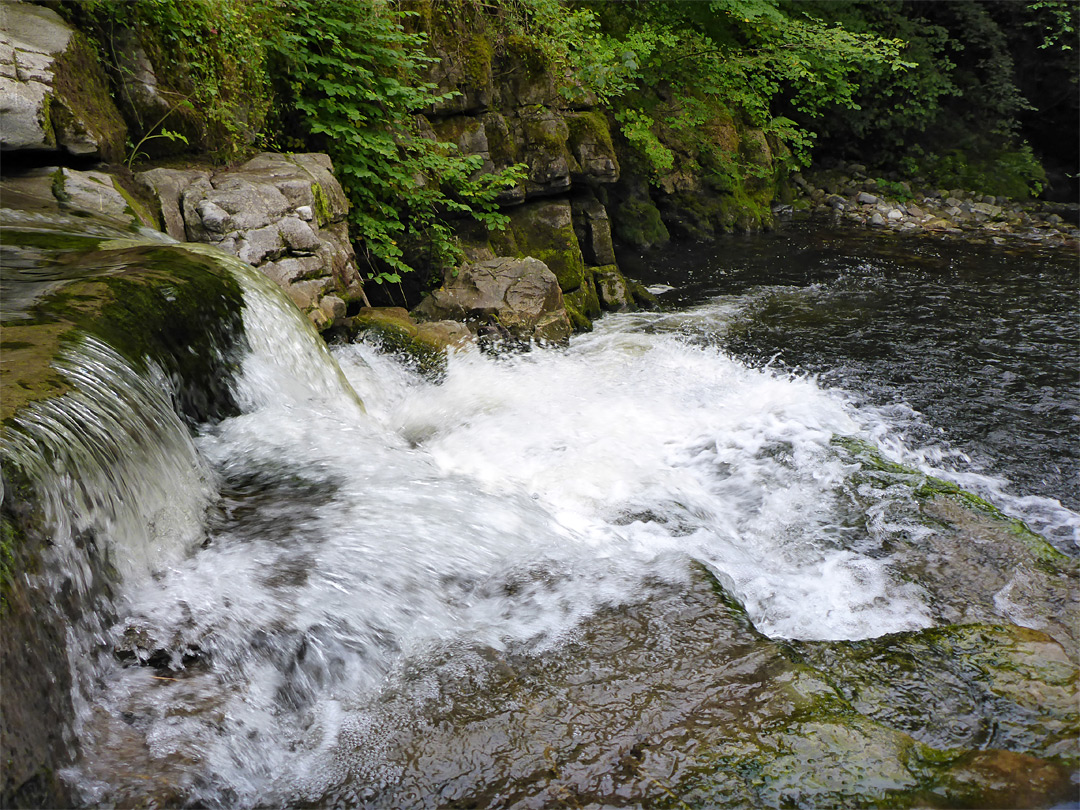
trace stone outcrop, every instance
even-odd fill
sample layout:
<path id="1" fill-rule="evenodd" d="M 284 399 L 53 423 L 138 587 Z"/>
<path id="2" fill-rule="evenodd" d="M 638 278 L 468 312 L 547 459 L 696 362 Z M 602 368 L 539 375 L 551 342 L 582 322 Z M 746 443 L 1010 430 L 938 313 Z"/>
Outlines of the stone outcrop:
<path id="1" fill-rule="evenodd" d="M 109 94 L 107 81 L 88 40 L 69 26 L 50 8 L 6 0 L 0 6 L 0 152 L 27 150 L 66 153 L 74 156 L 115 161 L 121 160 L 125 149 L 126 127 Z"/>
<path id="2" fill-rule="evenodd" d="M 464 265 L 412 312 L 417 318 L 428 321 L 462 320 L 478 331 L 487 329 L 501 332 L 518 339 L 544 341 L 563 341 L 569 337 L 571 329 L 558 280 L 546 264 L 532 257 L 521 259 L 503 257 Z"/>
<path id="3" fill-rule="evenodd" d="M 619 182 L 621 169 L 608 117 L 595 107 L 596 102 L 571 76 L 563 75 L 528 38 L 515 36 L 498 43 L 483 19 L 477 19 L 456 25 L 452 39 L 437 27 L 430 29 L 432 52 L 440 58 L 431 68 L 430 80 L 448 95 L 421 117 L 420 126 L 433 137 L 455 144 L 463 154 L 481 158 L 480 172 L 494 172 L 517 166 L 524 167 L 524 179 L 500 195 L 499 202 L 510 220 L 506 230 L 487 232 L 462 221 L 457 232 L 468 263 L 481 265 L 499 257 L 539 259 L 556 278 L 571 323 L 575 329 L 587 329 L 602 310 L 594 270 L 602 267 L 609 278 L 617 277 L 622 282 L 611 287 L 603 308 L 617 310 L 635 307 L 632 293 L 618 299 L 617 291 L 631 289 L 617 269 L 610 218 L 599 190 Z M 419 27 L 431 26 L 434 20 L 423 18 Z"/>
<path id="4" fill-rule="evenodd" d="M 163 229 L 176 239 L 214 244 L 260 270 L 282 287 L 294 302 L 321 329 L 343 319 L 349 301 L 363 298 L 362 286 L 345 219 L 349 207 L 342 188 L 333 175 L 330 159 L 322 154 L 293 154 L 263 153 L 236 168 L 214 172 L 197 170 L 154 169 L 136 174 L 137 180 L 158 200 Z"/>

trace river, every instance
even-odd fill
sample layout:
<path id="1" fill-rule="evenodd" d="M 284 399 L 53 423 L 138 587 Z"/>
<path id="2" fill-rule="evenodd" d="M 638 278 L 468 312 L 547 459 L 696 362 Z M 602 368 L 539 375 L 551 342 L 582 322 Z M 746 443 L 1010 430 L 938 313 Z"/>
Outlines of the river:
<path id="1" fill-rule="evenodd" d="M 1075 557 L 1078 537 L 1075 256 L 922 240 L 870 239 L 849 233 L 791 229 L 628 262 L 628 270 L 659 286 L 662 311 L 609 315 L 565 346 L 494 355 L 474 350 L 454 354 L 438 378 L 363 344 L 336 346 L 324 360 L 278 299 L 256 284 L 245 288 L 248 343 L 235 394 L 243 413 L 200 428 L 166 478 L 142 486 L 188 490 L 147 517 L 159 542 L 121 570 L 113 625 L 99 629 L 97 653 L 76 663 L 79 761 L 64 774 L 87 806 L 342 807 L 861 806 L 865 804 L 956 806 L 984 799 L 1051 804 L 1075 789 L 1075 666 L 1065 654 L 1076 606 L 1071 563 L 1045 563 L 994 510 L 920 512 L 919 487 L 957 484 L 1046 535 L 1060 551 Z M 1033 700 L 998 670 L 1000 657 L 1059 697 Z"/>

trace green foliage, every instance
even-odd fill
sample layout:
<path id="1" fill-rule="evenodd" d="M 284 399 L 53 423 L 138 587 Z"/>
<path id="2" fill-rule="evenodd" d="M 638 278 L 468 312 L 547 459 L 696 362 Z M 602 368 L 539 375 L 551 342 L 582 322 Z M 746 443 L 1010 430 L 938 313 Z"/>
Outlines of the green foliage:
<path id="1" fill-rule="evenodd" d="M 915 198 L 908 184 L 898 181 L 894 181 L 878 178 L 876 181 L 876 190 L 886 197 L 891 198 L 905 203 Z"/>
<path id="2" fill-rule="evenodd" d="M 1017 147 L 1001 147 L 985 140 L 969 139 L 948 150 L 926 151 L 918 147 L 912 149 L 901 165 L 908 174 L 922 176 L 938 187 L 968 189 L 986 194 L 1021 199 L 1040 194 L 1047 181 L 1046 174 L 1029 145 L 1024 143 Z"/>
<path id="3" fill-rule="evenodd" d="M 206 141 L 199 145 L 230 158 L 247 149 L 262 129 L 272 102 L 266 68 L 266 53 L 261 33 L 267 24 L 265 0 L 88 0 L 70 9 L 78 21 L 94 32 L 117 73 L 124 73 L 119 40 L 122 29 L 132 29 L 158 69 L 159 92 L 176 104 L 170 126 L 177 129 L 183 100 L 188 100 L 204 131 Z M 165 137 L 163 132 L 153 133 L 162 122 L 141 121 L 142 136 Z M 120 75 L 121 88 L 128 77 Z"/>
<path id="4" fill-rule="evenodd" d="M 1079 27 L 1080 5 L 1070 0 L 1040 0 L 1028 4 L 1028 10 L 1033 18 L 1025 21 L 1025 26 L 1039 29 L 1044 37 L 1039 47 L 1045 49 L 1056 47 L 1066 51 L 1072 50 L 1077 38 L 1077 32 Z"/>
<path id="5" fill-rule="evenodd" d="M 654 178 L 663 172 L 674 167 L 674 153 L 660 141 L 654 131 L 656 122 L 647 114 L 638 109 L 628 108 L 614 114 L 622 127 L 622 133 L 629 143 L 644 159 Z"/>
<path id="6" fill-rule="evenodd" d="M 481 157 L 460 155 L 454 145 L 440 142 L 422 130 L 416 112 L 449 98 L 422 80 L 422 70 L 434 60 L 424 53 L 425 35 L 403 30 L 400 13 L 376 0 L 289 0 L 278 35 L 270 42 L 286 105 L 300 115 L 305 143 L 328 151 L 351 201 L 350 223 L 375 280 L 395 282 L 410 268 L 408 251 L 438 266 L 451 264 L 460 256 L 446 217 L 468 215 L 495 229 L 505 227 L 506 217 L 496 211 L 497 194 L 521 181 L 523 175 L 519 168 L 496 174 L 480 174 Z"/>

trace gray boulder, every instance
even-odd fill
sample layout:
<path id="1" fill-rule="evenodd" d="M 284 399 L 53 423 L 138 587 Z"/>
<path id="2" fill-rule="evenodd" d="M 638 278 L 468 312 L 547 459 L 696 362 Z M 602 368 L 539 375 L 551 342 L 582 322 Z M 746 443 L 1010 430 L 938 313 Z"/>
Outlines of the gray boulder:
<path id="1" fill-rule="evenodd" d="M 428 297 L 413 311 L 413 315 L 422 321 L 465 320 L 479 326 L 491 325 L 505 329 L 516 338 L 549 341 L 564 341 L 570 336 L 571 326 L 557 278 L 543 262 L 530 257 L 518 259 L 504 257 L 473 264 L 464 264 L 455 276 Z"/>
<path id="2" fill-rule="evenodd" d="M 84 37 L 69 26 L 51 9 L 11 0 L 5 0 L 0 6 L 0 151 L 7 152 L 26 150 L 60 152 L 115 161 L 123 159 L 126 127 L 108 92 L 108 85 L 92 47 Z"/>
<path id="3" fill-rule="evenodd" d="M 236 169 L 215 172 L 192 170 L 155 169 L 137 174 L 136 178 L 159 203 L 164 228 L 175 238 L 214 244 L 260 270 L 279 285 L 318 327 L 328 327 L 343 316 L 342 302 L 363 298 L 362 285 L 345 219 L 349 206 L 343 190 L 333 175 L 331 162 L 326 155 L 261 153 Z"/>

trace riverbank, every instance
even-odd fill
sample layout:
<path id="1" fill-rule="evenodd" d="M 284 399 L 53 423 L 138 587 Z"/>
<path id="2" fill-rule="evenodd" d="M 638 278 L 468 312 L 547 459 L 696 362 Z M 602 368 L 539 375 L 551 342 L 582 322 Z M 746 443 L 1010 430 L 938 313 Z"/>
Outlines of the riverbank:
<path id="1" fill-rule="evenodd" d="M 862 164 L 834 164 L 792 174 L 793 200 L 773 206 L 776 217 L 823 218 L 835 223 L 911 232 L 921 231 L 942 236 L 1003 245 L 1015 240 L 1038 244 L 1080 245 L 1080 206 L 1036 200 L 1023 201 L 961 189 L 935 189 L 921 184 L 915 179 L 882 179 Z"/>

